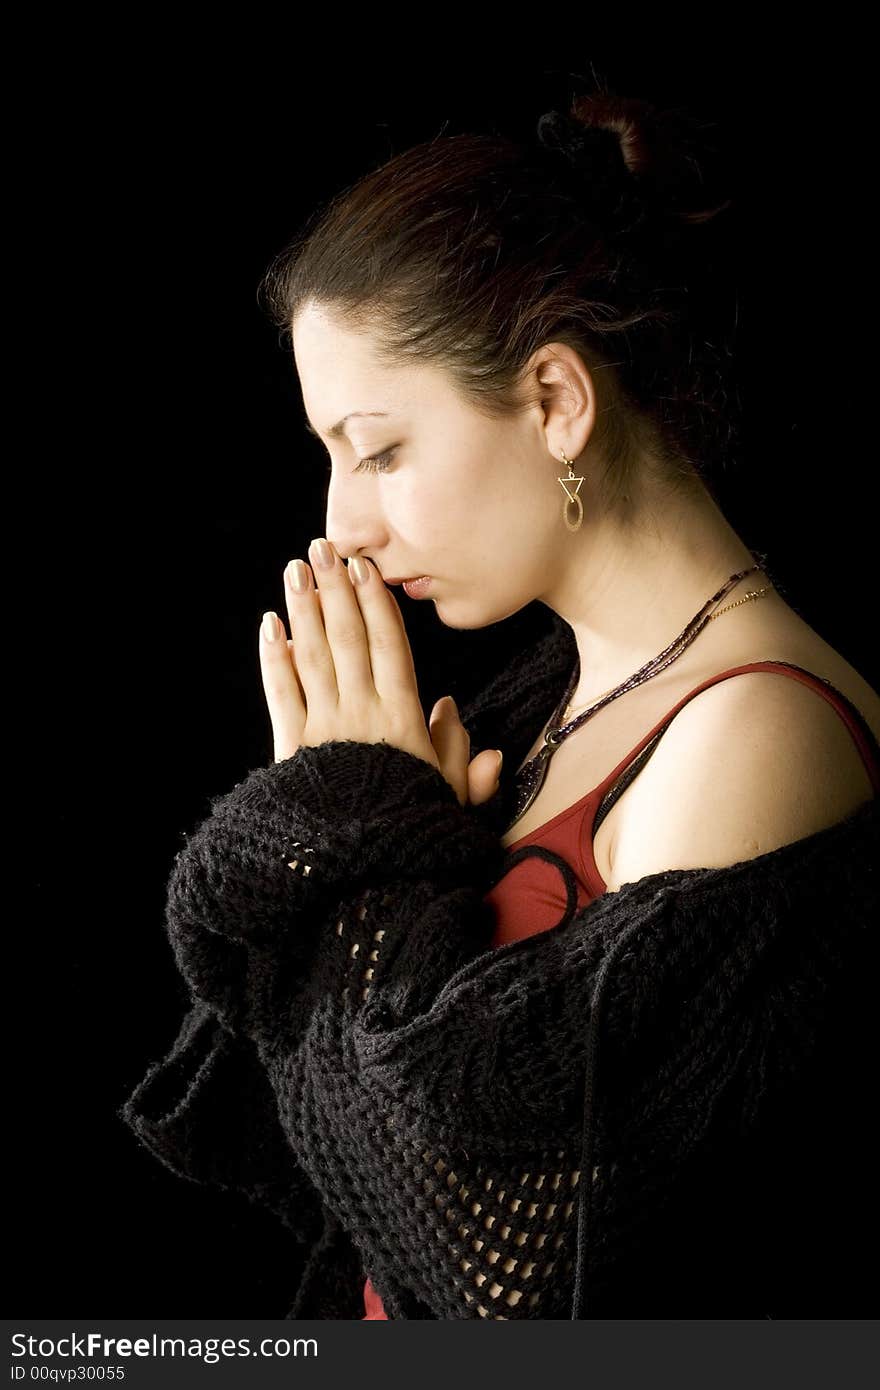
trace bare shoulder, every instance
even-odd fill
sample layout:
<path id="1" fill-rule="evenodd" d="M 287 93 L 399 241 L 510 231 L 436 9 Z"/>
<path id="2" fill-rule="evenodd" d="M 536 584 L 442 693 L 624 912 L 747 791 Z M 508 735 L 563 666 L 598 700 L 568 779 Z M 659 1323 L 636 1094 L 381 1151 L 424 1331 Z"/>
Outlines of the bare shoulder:
<path id="1" fill-rule="evenodd" d="M 673 868 L 724 867 L 758 856 L 822 830 L 847 818 L 874 795 L 871 780 L 851 733 L 835 708 L 814 688 L 779 672 L 746 672 L 716 683 L 692 698 L 672 721 L 648 762 L 629 790 L 630 802 L 620 820 L 613 849 L 611 890 L 650 874 Z"/>

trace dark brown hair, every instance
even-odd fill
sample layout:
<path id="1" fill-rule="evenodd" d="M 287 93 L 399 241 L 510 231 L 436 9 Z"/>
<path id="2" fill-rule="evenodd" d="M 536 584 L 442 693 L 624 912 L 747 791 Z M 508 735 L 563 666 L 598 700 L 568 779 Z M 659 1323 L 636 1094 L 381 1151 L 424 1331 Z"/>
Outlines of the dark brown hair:
<path id="1" fill-rule="evenodd" d="M 524 144 L 500 135 L 458 134 L 415 145 L 359 179 L 314 213 L 300 236 L 273 260 L 260 286 L 274 324 L 290 336 L 296 314 L 309 303 L 324 307 L 348 330 L 369 332 L 385 367 L 414 361 L 443 369 L 462 398 L 485 417 L 498 419 L 541 401 L 542 389 L 536 381 L 524 392 L 523 368 L 541 344 L 560 340 L 579 352 L 594 381 L 599 413 L 591 439 L 599 457 L 601 497 L 625 518 L 643 466 L 671 487 L 686 487 L 728 465 L 735 429 L 729 346 L 718 337 L 705 312 L 718 282 L 708 223 L 733 200 L 708 201 L 701 159 L 708 125 L 685 112 L 613 95 L 604 89 L 574 99 L 568 112 L 552 111 L 539 120 L 536 140 Z M 733 302 L 725 312 L 733 329 Z"/>

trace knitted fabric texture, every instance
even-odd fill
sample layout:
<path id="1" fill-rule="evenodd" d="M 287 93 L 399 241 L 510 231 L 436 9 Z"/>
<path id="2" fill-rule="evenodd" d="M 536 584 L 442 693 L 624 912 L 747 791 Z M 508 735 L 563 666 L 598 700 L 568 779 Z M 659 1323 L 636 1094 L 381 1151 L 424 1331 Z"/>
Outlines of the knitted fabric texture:
<path id="1" fill-rule="evenodd" d="M 483 807 L 462 807 L 440 772 L 393 745 L 334 740 L 253 772 L 221 798 L 176 857 L 167 890 L 166 933 L 193 1002 L 170 1053 L 155 1063 L 118 1113 L 143 1144 L 171 1170 L 191 1180 L 234 1191 L 273 1211 L 308 1253 L 289 1318 L 361 1318 L 367 1272 L 390 1318 L 778 1317 L 869 1315 L 855 1266 L 869 1192 L 868 1094 L 875 1063 L 869 994 L 876 979 L 878 820 L 876 797 L 841 824 L 732 867 L 653 873 L 575 911 L 570 867 L 546 848 L 569 889 L 569 907 L 555 928 L 496 948 L 487 891 L 514 862 L 500 844 L 514 792 L 512 775 L 561 696 L 577 655 L 570 629 L 555 619 L 550 632 L 461 710 L 473 751 L 500 746 L 505 754 L 500 792 Z"/>

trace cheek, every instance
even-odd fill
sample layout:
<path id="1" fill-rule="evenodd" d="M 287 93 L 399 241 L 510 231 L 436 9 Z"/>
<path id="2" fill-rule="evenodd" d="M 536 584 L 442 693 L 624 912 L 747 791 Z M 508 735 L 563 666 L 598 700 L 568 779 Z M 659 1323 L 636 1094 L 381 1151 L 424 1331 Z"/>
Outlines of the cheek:
<path id="1" fill-rule="evenodd" d="M 535 497 L 534 480 L 513 453 L 493 462 L 493 455 L 467 450 L 466 462 L 443 460 L 412 477 L 396 496 L 395 514 L 397 530 L 408 534 L 425 546 L 451 547 L 457 552 L 473 551 L 474 545 L 485 545 L 487 556 L 496 557 L 500 547 L 506 550 L 534 545 L 538 534 L 545 523 L 540 497 Z M 552 489 L 548 489 L 552 503 Z"/>
<path id="2" fill-rule="evenodd" d="M 474 497 L 472 489 L 468 491 L 456 488 L 453 481 L 440 475 L 438 469 L 431 474 L 416 481 L 400 497 L 399 515 L 402 524 L 426 537 L 447 538 L 451 535 L 461 535 L 463 526 L 469 532 L 473 530 L 474 522 L 479 519 L 481 508 L 486 505 L 485 499 Z"/>

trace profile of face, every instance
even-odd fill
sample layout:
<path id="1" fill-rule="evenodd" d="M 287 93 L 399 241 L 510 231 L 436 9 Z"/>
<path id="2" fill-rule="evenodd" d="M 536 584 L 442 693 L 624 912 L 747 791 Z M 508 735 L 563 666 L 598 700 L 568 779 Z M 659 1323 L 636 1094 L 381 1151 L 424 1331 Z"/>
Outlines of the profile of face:
<path id="1" fill-rule="evenodd" d="M 556 479 L 566 469 L 550 444 L 571 437 L 570 420 L 552 419 L 546 406 L 533 407 L 508 421 L 489 421 L 464 402 L 443 372 L 429 366 L 382 367 L 369 336 L 342 328 L 325 310 L 309 305 L 300 312 L 292 327 L 293 351 L 307 417 L 328 451 L 331 465 L 325 533 L 346 560 L 356 553 L 368 557 L 386 580 L 431 576 L 427 594 L 443 623 L 457 629 L 479 628 L 501 620 L 554 590 L 570 552 L 562 518 L 563 492 Z M 345 417 L 344 432 L 334 435 L 330 429 Z"/>

